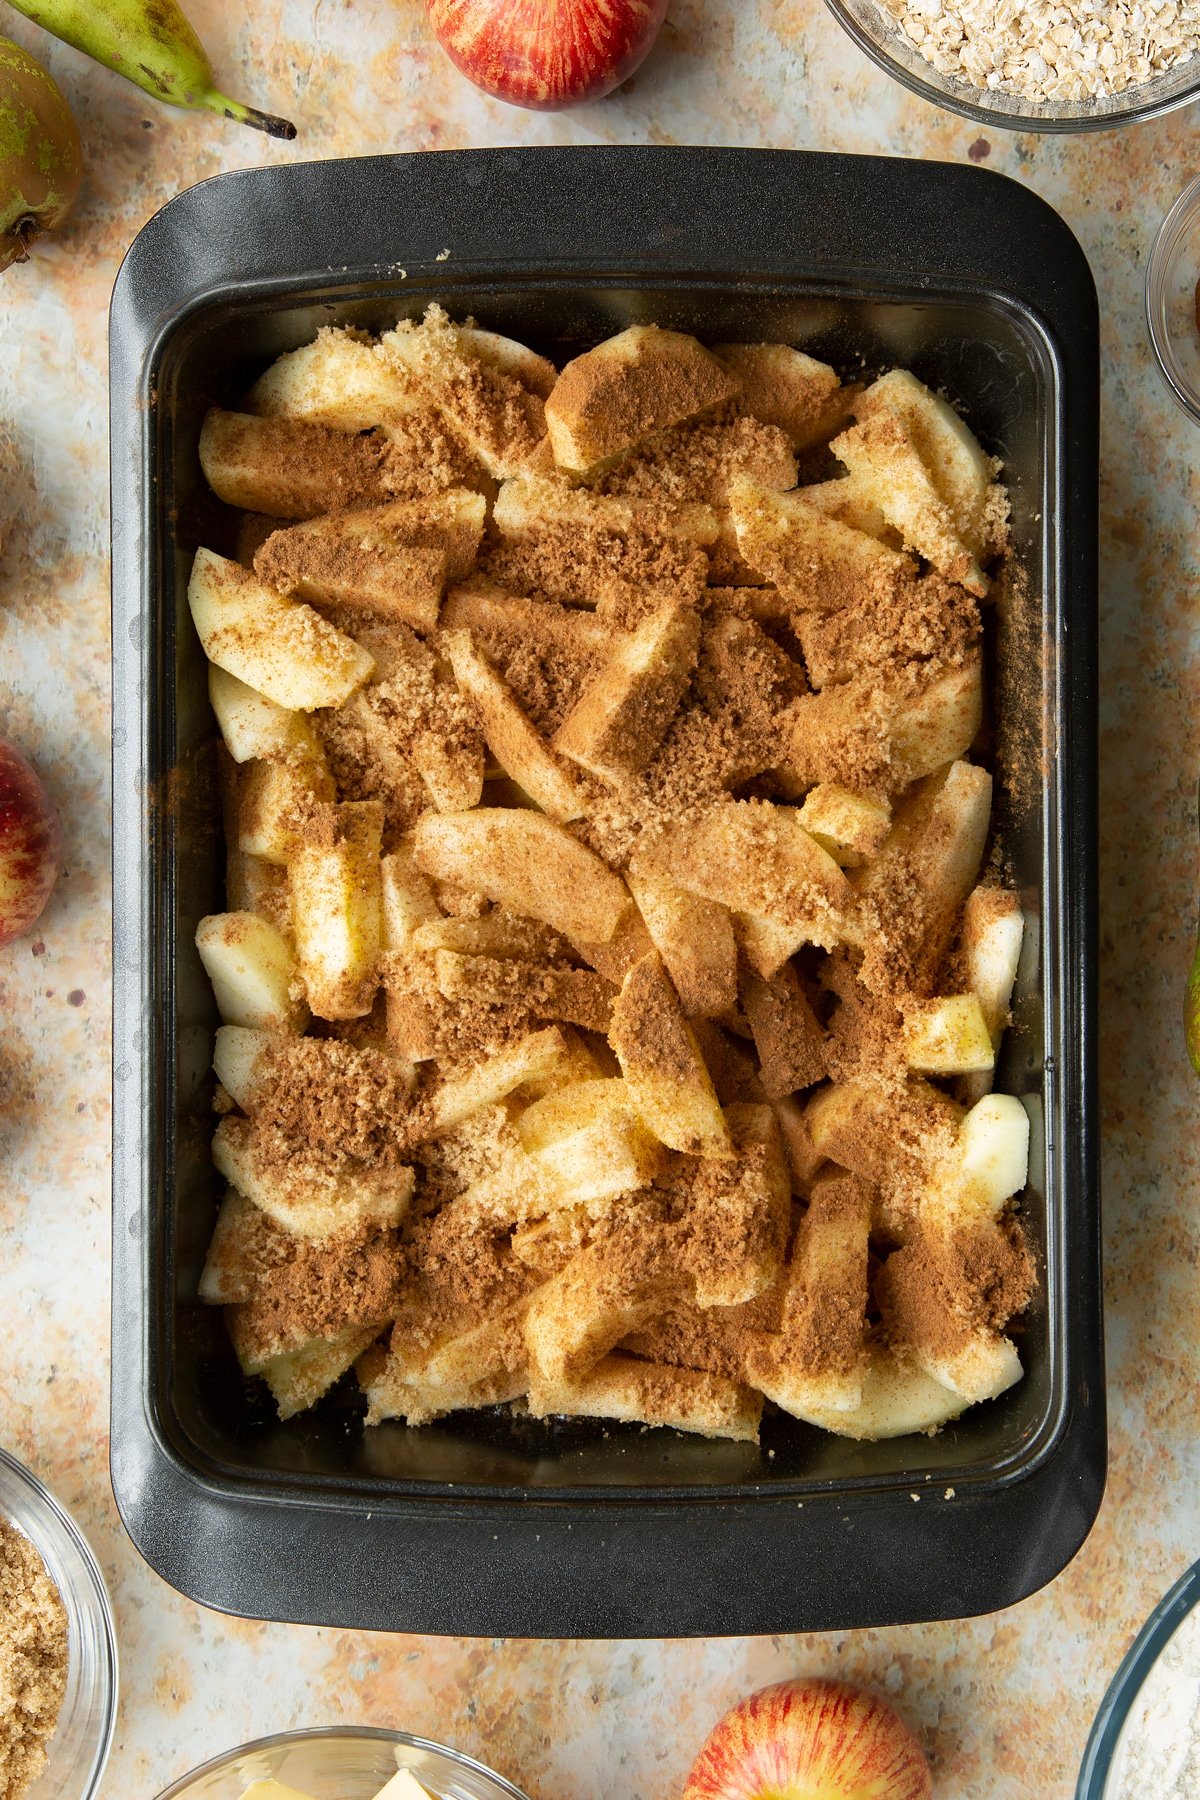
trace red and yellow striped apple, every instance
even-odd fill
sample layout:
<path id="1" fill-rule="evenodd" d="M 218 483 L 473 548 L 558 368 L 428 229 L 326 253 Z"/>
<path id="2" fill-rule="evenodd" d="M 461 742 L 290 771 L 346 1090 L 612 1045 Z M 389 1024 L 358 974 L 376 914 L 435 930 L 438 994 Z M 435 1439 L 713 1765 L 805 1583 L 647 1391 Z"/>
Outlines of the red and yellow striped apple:
<path id="1" fill-rule="evenodd" d="M 914 1735 L 887 1703 L 848 1684 L 820 1678 L 787 1681 L 761 1690 L 732 1708 L 718 1723 L 702 1747 L 686 1783 L 683 1800 L 928 1800 L 932 1792 L 930 1768 Z"/>
<path id="2" fill-rule="evenodd" d="M 665 16 L 668 0 L 425 0 L 434 34 L 459 69 L 480 89 L 507 102 L 536 110 L 557 110 L 605 95 L 628 78 L 648 54 Z"/>
<path id="3" fill-rule="evenodd" d="M 40 915 L 55 885 L 63 853 L 62 836 L 58 816 L 36 772 L 15 746 L 0 737 L 0 946 L 6 945 L 30 929 Z"/>

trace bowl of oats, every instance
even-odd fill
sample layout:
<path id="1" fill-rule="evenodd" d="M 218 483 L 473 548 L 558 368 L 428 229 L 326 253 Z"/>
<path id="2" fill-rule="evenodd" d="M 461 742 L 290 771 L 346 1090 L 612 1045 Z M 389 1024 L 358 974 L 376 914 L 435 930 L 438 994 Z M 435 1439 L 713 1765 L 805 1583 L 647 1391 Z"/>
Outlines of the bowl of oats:
<path id="1" fill-rule="evenodd" d="M 1019 131 L 1062 132 L 1111 128 L 1157 116 L 1193 101 L 1200 92 L 1200 7 L 1191 0 L 1167 0 L 1156 6 L 1129 4 L 1124 0 L 1036 0 L 1029 6 L 1010 0 L 826 0 L 831 11 L 865 54 L 913 93 L 989 127 Z"/>
<path id="2" fill-rule="evenodd" d="M 0 1795 L 5 1800 L 86 1800 L 98 1792 L 110 1748 L 116 1718 L 117 1660 L 113 1620 L 105 1582 L 85 1538 L 61 1504 L 28 1469 L 0 1448 Z"/>

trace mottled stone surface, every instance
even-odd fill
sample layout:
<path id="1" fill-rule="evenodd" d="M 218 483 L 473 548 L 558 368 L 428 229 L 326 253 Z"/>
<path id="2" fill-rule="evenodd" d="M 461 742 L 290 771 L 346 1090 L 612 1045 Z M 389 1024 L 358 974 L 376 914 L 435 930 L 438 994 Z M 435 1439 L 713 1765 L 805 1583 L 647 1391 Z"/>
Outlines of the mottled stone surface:
<path id="1" fill-rule="evenodd" d="M 475 97 L 427 38 L 419 0 L 264 0 L 252 10 L 196 0 L 190 11 L 229 87 L 298 119 L 299 142 L 277 146 L 212 118 L 171 114 L 58 45 L 47 56 L 78 113 L 91 168 L 70 227 L 3 279 L 0 309 L 0 726 L 35 757 L 64 812 L 69 868 L 36 936 L 0 953 L 0 1055 L 10 1076 L 0 1131 L 0 1439 L 56 1487 L 90 1534 L 113 1588 L 123 1656 L 123 1709 L 106 1792 L 145 1796 L 217 1748 L 272 1729 L 345 1720 L 397 1724 L 456 1742 L 498 1765 L 538 1800 L 674 1800 L 694 1749 L 721 1708 L 759 1682 L 798 1671 L 836 1671 L 898 1695 L 933 1757 L 941 1800 L 1069 1796 L 1090 1719 L 1107 1681 L 1150 1605 L 1200 1550 L 1196 1104 L 1178 1020 L 1195 907 L 1197 436 L 1167 399 L 1151 363 L 1142 314 L 1142 269 L 1159 215 L 1200 164 L 1192 115 L 1071 141 L 992 135 L 910 99 L 861 59 L 817 0 L 677 0 L 657 53 L 624 94 L 569 117 L 528 117 Z M 1100 1524 L 1075 1562 L 1048 1590 L 1010 1611 L 974 1622 L 823 1637 L 680 1643 L 502 1643 L 394 1638 L 230 1622 L 178 1599 L 142 1563 L 118 1524 L 107 1481 L 109 1014 L 107 485 L 105 308 L 120 256 L 139 226 L 178 189 L 222 169 L 268 160 L 490 143 L 693 142 L 874 151 L 982 162 L 1030 184 L 1067 215 L 1093 261 L 1104 317 L 1102 792 L 1103 1080 L 1112 1468 Z M 5 28 L 46 54 L 48 41 L 15 16 Z"/>

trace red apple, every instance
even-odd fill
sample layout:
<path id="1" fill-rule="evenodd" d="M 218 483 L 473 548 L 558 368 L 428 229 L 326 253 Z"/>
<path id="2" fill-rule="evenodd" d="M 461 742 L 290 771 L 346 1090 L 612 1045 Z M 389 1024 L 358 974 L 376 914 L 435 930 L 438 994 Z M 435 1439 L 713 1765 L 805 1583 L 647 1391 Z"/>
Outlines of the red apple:
<path id="1" fill-rule="evenodd" d="M 0 737 L 0 946 L 6 945 L 30 929 L 40 915 L 54 887 L 64 852 L 59 818 L 35 770 L 12 744 Z"/>
<path id="2" fill-rule="evenodd" d="M 668 0 L 426 0 L 427 12 L 437 38 L 459 69 L 477 86 L 499 99 L 534 110 L 557 110 L 605 95 L 629 77 L 647 55 L 665 18 Z"/>
<path id="3" fill-rule="evenodd" d="M 688 1777 L 682 1800 L 929 1800 L 932 1790 L 930 1770 L 918 1742 L 897 1714 L 884 1702 L 849 1685 L 831 1680 L 809 1679 L 781 1683 L 759 1691 L 732 1708 L 710 1733 Z"/>

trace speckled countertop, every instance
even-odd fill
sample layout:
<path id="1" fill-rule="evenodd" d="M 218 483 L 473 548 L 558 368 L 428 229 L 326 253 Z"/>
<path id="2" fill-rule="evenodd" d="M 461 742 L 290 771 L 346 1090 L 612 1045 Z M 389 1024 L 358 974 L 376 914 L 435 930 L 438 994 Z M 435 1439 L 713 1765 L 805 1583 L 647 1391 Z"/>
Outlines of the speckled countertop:
<path id="1" fill-rule="evenodd" d="M 1200 165 L 1194 115 L 1071 141 L 985 133 L 907 96 L 861 58 L 817 0 L 676 0 L 655 57 L 620 96 L 567 117 L 531 117 L 476 97 L 427 39 L 421 0 L 261 0 L 251 9 L 193 0 L 189 10 L 229 89 L 298 120 L 297 144 L 275 145 L 212 118 L 169 113 L 14 17 L 4 28 L 46 57 L 76 110 L 90 157 L 87 186 L 70 226 L 0 284 L 0 725 L 36 758 L 64 813 L 69 866 L 37 935 L 0 953 L 0 1338 L 0 1439 L 56 1488 L 90 1535 L 113 1590 L 124 1667 L 121 1715 L 105 1793 L 146 1796 L 213 1751 L 269 1729 L 343 1721 L 398 1725 L 452 1741 L 497 1765 L 537 1800 L 674 1800 L 693 1752 L 721 1709 L 758 1683 L 798 1671 L 836 1671 L 899 1695 L 934 1760 L 939 1800 L 1070 1796 L 1091 1717 L 1111 1673 L 1155 1599 L 1200 1552 L 1200 1254 L 1194 1097 L 1178 1025 L 1196 878 L 1194 798 L 1200 743 L 1196 433 L 1167 400 L 1151 362 L 1142 316 L 1142 269 L 1158 217 Z M 231 1622 L 178 1598 L 143 1564 L 119 1525 L 108 1484 L 109 941 L 106 305 L 119 258 L 141 224 L 177 190 L 217 171 L 263 160 L 472 145 L 602 141 L 813 147 L 975 160 L 1026 181 L 1064 213 L 1089 253 L 1102 301 L 1104 377 L 1102 590 L 1102 1039 L 1111 1473 L 1100 1521 L 1073 1565 L 1044 1592 L 1011 1610 L 972 1622 L 824 1636 L 707 1642 L 541 1643 L 415 1639 Z"/>

